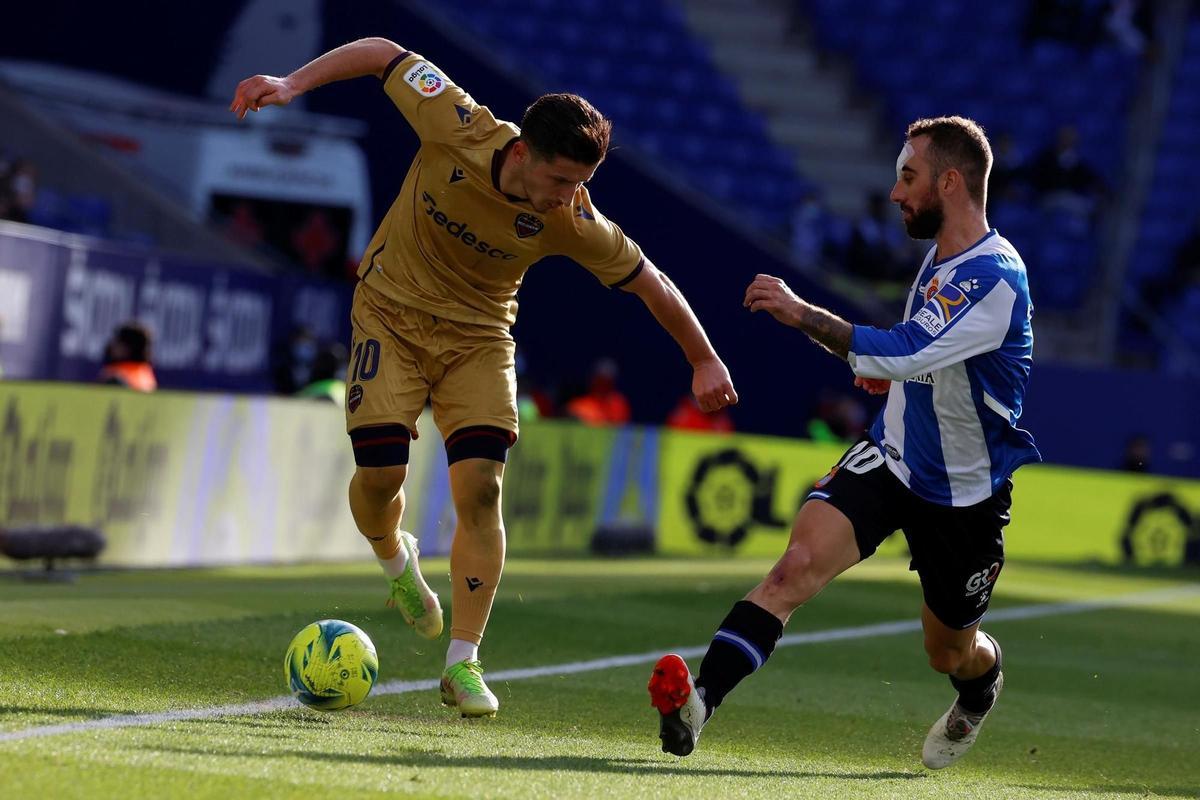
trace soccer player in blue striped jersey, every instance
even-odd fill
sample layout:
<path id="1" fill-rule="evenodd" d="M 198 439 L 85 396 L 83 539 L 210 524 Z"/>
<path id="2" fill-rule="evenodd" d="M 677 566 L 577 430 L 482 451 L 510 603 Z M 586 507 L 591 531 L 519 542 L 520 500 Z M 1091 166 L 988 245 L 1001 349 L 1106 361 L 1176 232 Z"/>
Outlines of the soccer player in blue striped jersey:
<path id="1" fill-rule="evenodd" d="M 766 578 L 729 612 L 716 633 L 694 679 L 679 655 L 665 655 L 655 666 L 649 685 L 651 700 L 660 713 L 662 750 L 683 756 L 691 752 L 704 725 L 734 686 L 766 663 L 791 614 L 839 574 L 872 554 L 887 535 L 903 529 L 922 585 L 924 644 L 932 669 L 948 675 L 958 697 L 927 734 L 921 760 L 932 769 L 946 767 L 968 752 L 1003 685 L 1000 646 L 979 628 L 1004 562 L 1002 528 L 1010 521 L 1011 475 L 1020 465 L 1041 459 L 1030 434 L 1017 427 L 1032 361 L 1032 310 L 1025 267 L 1013 245 L 988 226 L 985 210 L 992 151 L 983 130 L 968 118 L 945 117 L 915 121 L 908 129 L 891 194 L 913 239 L 935 239 L 913 283 L 902 322 L 887 330 L 853 324 L 796 296 L 780 278 L 759 274 L 747 289 L 743 305 L 799 330 L 852 367 L 858 387 L 887 396 L 887 404 L 868 432 L 813 489 L 796 517 L 788 547 Z"/>

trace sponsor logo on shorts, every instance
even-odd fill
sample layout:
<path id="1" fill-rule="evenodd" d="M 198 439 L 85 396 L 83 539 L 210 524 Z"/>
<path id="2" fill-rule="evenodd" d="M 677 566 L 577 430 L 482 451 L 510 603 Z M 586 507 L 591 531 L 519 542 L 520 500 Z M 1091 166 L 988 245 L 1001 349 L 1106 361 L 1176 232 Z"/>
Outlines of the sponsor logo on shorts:
<path id="1" fill-rule="evenodd" d="M 359 384 L 355 384 L 349 389 L 347 400 L 347 406 L 352 414 L 357 411 L 362 401 L 364 393 L 363 387 Z"/>
<path id="2" fill-rule="evenodd" d="M 972 597 L 982 592 L 986 592 L 990 593 L 991 588 L 998 576 L 1001 566 L 1000 562 L 993 562 L 989 568 L 973 574 L 968 579 L 965 586 L 965 597 Z"/>
<path id="3" fill-rule="evenodd" d="M 438 209 L 437 202 L 429 192 L 423 192 L 422 197 L 426 204 L 424 211 L 427 216 L 431 218 L 434 224 L 444 231 L 452 238 L 457 240 L 468 248 L 492 258 L 507 260 L 515 259 L 516 255 L 494 246 L 488 242 L 478 237 L 474 232 L 469 230 L 469 223 L 452 220 L 443 212 Z"/>
<path id="4" fill-rule="evenodd" d="M 942 287 L 912 319 L 933 337 L 940 335 L 954 319 L 962 315 L 970 305 L 970 301 L 966 294 L 951 283 Z"/>
<path id="5" fill-rule="evenodd" d="M 514 225 L 518 237 L 523 239 L 536 235 L 543 229 L 544 225 L 543 221 L 532 215 L 524 212 L 518 214 L 515 220 Z"/>
<path id="6" fill-rule="evenodd" d="M 412 67 L 406 75 L 405 80 L 410 87 L 419 94 L 425 97 L 433 97 L 444 91 L 446 84 L 444 79 L 434 71 L 433 67 L 428 62 L 422 61 Z"/>

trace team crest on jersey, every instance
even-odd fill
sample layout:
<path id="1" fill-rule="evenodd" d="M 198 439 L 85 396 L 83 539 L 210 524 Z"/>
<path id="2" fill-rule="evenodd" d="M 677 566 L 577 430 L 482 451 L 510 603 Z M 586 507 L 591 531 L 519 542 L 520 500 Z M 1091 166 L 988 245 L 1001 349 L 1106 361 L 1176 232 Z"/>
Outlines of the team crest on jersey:
<path id="1" fill-rule="evenodd" d="M 940 289 L 927 303 L 912 319 L 933 337 L 940 335 L 953 320 L 963 314 L 971 303 L 966 294 L 953 284 L 947 284 Z"/>
<path id="2" fill-rule="evenodd" d="M 360 407 L 364 393 L 363 387 L 359 384 L 355 384 L 349 389 L 347 400 L 347 406 L 352 415 Z"/>
<path id="3" fill-rule="evenodd" d="M 518 237 L 523 239 L 536 235 L 543 229 L 544 225 L 543 221 L 528 213 L 523 212 L 517 215 L 514 224 Z"/>
<path id="4" fill-rule="evenodd" d="M 939 279 L 935 276 L 926 287 L 924 291 L 924 301 L 929 302 L 939 288 Z"/>
<path id="5" fill-rule="evenodd" d="M 839 470 L 839 466 L 834 466 L 826 475 L 814 483 L 814 489 L 822 489 L 834 478 Z"/>
<path id="6" fill-rule="evenodd" d="M 444 79 L 439 75 L 428 62 L 420 61 L 406 75 L 405 80 L 410 87 L 419 94 L 425 97 L 432 97 L 441 93 L 445 88 L 446 84 Z"/>

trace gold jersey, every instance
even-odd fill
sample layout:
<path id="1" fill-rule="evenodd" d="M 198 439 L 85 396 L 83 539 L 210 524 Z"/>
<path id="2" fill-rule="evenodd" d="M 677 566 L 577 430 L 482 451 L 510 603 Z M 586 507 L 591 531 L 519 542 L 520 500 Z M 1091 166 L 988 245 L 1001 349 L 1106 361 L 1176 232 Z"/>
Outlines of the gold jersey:
<path id="1" fill-rule="evenodd" d="M 438 317 L 461 322 L 508 327 L 514 323 L 517 310 L 516 295 L 527 268 L 546 255 L 563 255 L 581 264 L 606 285 L 619 287 L 637 275 L 644 261 L 639 247 L 595 208 L 585 187 L 578 189 L 570 205 L 538 214 L 527 201 L 502 193 L 497 182 L 506 149 L 520 134 L 518 126 L 497 119 L 448 78 L 443 71 L 416 53 L 403 53 L 390 64 L 382 79 L 385 91 L 416 132 L 422 143 L 397 197 L 373 237 L 357 271 L 360 278 L 391 299 Z"/>

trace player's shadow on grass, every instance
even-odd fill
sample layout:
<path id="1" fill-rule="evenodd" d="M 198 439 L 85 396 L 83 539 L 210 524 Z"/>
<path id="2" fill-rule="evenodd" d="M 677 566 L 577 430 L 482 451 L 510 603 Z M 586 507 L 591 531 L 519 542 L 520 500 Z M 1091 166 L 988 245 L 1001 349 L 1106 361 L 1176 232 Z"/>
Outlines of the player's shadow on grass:
<path id="1" fill-rule="evenodd" d="M 199 724 L 243 729 L 258 728 L 262 732 L 245 730 L 237 731 L 241 735 L 253 736 L 277 740 L 280 731 L 290 731 L 298 727 L 317 729 L 324 728 L 335 722 L 336 718 L 327 716 L 315 716 L 313 711 L 298 710 L 294 712 L 287 711 L 273 715 L 262 715 L 255 717 L 245 717 L 231 716 L 187 720 L 187 724 Z M 385 732 L 391 735 L 395 734 L 390 718 L 376 718 L 364 716 L 357 720 L 359 726 L 357 730 L 362 733 Z M 452 730 L 446 731 L 423 730 L 419 733 L 413 732 L 407 735 L 425 737 L 448 738 L 458 738 L 462 736 L 461 732 Z"/>
<path id="2" fill-rule="evenodd" d="M 1160 785 L 1125 783 L 1108 783 L 1088 786 L 1072 786 L 1070 792 L 1083 794 L 1127 795 L 1139 797 L 1174 797 L 1194 799 L 1200 796 L 1200 784 L 1166 786 Z M 1064 788 L 1060 785 L 1019 784 L 1020 787 L 1039 792 L 1063 792 Z"/>
<path id="3" fill-rule="evenodd" d="M 720 769 L 686 765 L 666 758 L 614 758 L 575 756 L 490 756 L 468 757 L 449 756 L 440 751 L 406 748 L 404 752 L 381 755 L 282 749 L 253 753 L 244 750 L 145 745 L 142 749 L 210 757 L 217 755 L 269 758 L 295 758 L 352 764 L 439 768 L 490 768 L 556 772 L 566 770 L 588 773 L 618 773 L 632 775 L 675 775 L 768 778 L 826 778 L 854 780 L 924 779 L 925 773 L 896 771 L 832 772 L 740 769 Z"/>
<path id="4" fill-rule="evenodd" d="M 148 713 L 143 710 L 129 709 L 54 707 L 35 707 L 3 705 L 0 709 L 0 720 L 20 715 L 62 717 L 75 717 L 82 721 L 97 719 L 113 716 L 135 715 L 141 713 Z"/>

